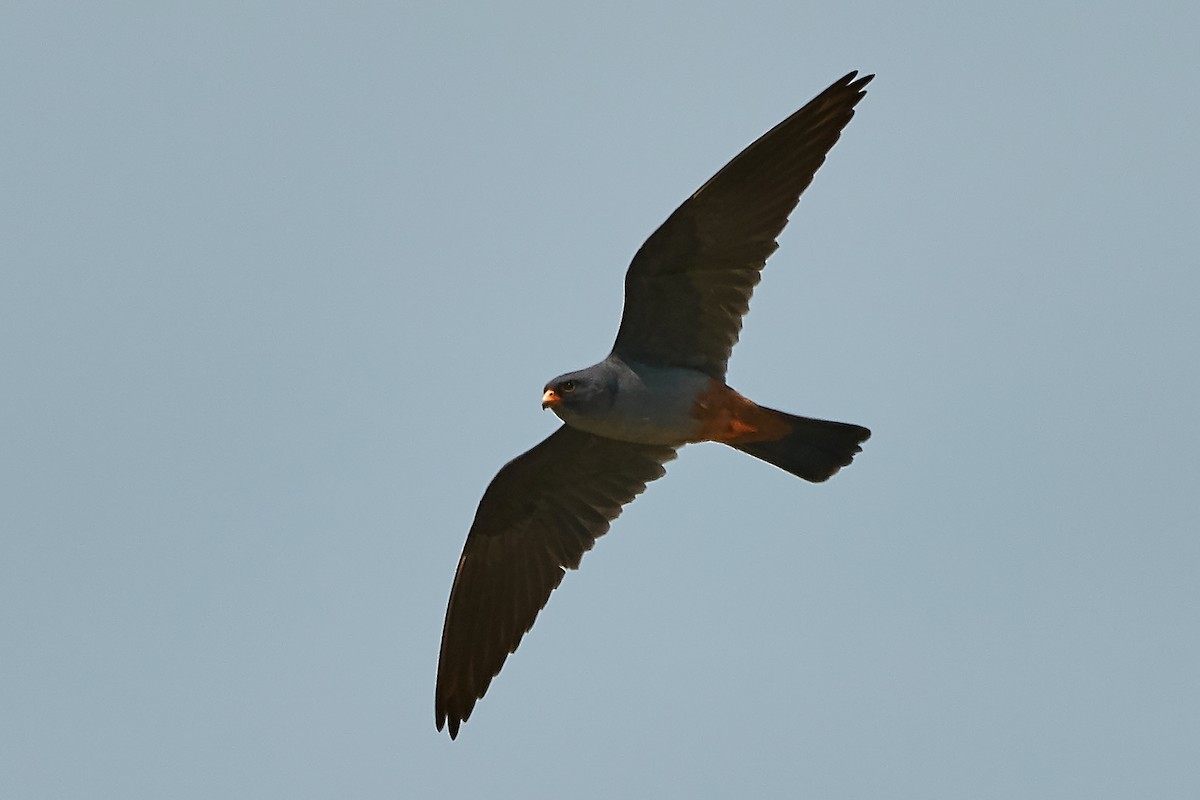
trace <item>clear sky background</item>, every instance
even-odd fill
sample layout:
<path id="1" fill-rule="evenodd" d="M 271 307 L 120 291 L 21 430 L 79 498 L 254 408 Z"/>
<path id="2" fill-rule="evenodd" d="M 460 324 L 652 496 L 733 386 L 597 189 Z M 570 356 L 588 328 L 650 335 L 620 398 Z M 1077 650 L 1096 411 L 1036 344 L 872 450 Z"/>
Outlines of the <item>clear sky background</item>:
<path id="1" fill-rule="evenodd" d="M 7 798 L 520 797 L 1179 798 L 1200 796 L 1200 305 L 1199 6 L 1195 3 L 803 3 L 791 2 L 460 5 L 392 3 L 5 3 L 0 23 L 0 794 Z M 852 467 L 817 487 L 719 445 L 689 446 L 568 578 L 455 742 L 433 730 L 433 687 L 440 630 L 454 567 L 481 492 L 499 467 L 556 427 L 538 405 L 544 380 L 603 357 L 615 333 L 627 260 L 676 205 L 743 147 L 850 69 L 878 73 L 857 115 L 799 206 L 755 298 L 728 377 L 741 392 L 777 408 L 868 425 L 875 434 Z"/>

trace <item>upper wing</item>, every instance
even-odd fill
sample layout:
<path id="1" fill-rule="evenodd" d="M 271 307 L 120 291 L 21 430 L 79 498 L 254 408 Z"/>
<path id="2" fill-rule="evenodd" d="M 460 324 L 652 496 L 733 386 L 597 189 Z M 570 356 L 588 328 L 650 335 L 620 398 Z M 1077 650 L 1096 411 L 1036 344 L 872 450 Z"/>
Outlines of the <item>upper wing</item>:
<path id="1" fill-rule="evenodd" d="M 797 201 L 850 119 L 872 76 L 856 79 L 857 72 L 851 72 L 745 149 L 683 203 L 641 247 L 626 274 L 624 312 L 613 350 L 620 357 L 654 365 L 691 367 L 723 380 L 727 361 L 741 329 L 741 320 L 766 259 L 778 246 L 776 241 Z"/>
<path id="2" fill-rule="evenodd" d="M 535 447 L 505 465 L 491 482 L 479 505 L 459 563 L 449 601 L 441 645 L 435 704 L 438 731 L 448 721 L 452 739 L 527 631 L 564 575 L 564 568 L 577 568 L 583 555 L 646 484 L 666 473 L 662 465 L 676 456 L 674 447 L 627 443 L 600 437 L 564 426 Z"/>

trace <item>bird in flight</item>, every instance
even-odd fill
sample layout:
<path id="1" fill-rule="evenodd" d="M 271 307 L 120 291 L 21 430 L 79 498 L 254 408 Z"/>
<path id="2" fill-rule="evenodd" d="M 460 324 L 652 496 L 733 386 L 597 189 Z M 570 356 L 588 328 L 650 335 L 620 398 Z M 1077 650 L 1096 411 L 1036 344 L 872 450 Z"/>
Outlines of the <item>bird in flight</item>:
<path id="1" fill-rule="evenodd" d="M 436 728 L 455 736 L 570 567 L 574 569 L 628 502 L 665 473 L 664 466 L 684 444 L 707 441 L 721 442 L 811 482 L 823 482 L 851 461 L 871 432 L 860 426 L 796 416 L 757 405 L 725 384 L 726 364 L 738 337 L 751 294 L 790 214 L 850 119 L 871 78 L 852 71 L 746 148 L 678 207 L 639 249 L 626 272 L 623 314 L 611 353 L 599 364 L 554 378 L 543 388 L 542 407 L 552 409 L 564 424 L 544 441 L 503 466 L 485 491 L 467 537 L 452 586 L 442 635 L 435 700 Z"/>

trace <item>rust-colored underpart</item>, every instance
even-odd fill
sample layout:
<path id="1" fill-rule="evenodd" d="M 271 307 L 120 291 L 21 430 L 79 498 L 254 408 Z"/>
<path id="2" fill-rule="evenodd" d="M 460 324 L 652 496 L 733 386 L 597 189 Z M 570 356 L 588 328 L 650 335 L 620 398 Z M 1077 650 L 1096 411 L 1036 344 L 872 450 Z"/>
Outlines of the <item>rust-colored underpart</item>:
<path id="1" fill-rule="evenodd" d="M 772 410 L 761 407 L 738 393 L 722 382 L 714 379 L 693 403 L 691 415 L 700 422 L 700 428 L 692 442 L 713 441 L 729 444 L 739 444 L 777 440 L 789 434 L 792 428 L 784 416 Z"/>

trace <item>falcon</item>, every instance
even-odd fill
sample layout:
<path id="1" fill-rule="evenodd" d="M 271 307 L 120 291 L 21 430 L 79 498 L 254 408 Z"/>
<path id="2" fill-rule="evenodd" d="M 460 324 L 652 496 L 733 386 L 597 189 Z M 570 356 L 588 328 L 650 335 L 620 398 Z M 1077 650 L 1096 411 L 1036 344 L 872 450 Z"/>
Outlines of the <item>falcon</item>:
<path id="1" fill-rule="evenodd" d="M 623 316 L 610 354 L 598 364 L 554 378 L 543 388 L 542 403 L 565 423 L 541 443 L 506 464 L 488 486 L 478 506 L 453 581 L 442 636 L 435 697 L 436 729 L 447 727 L 452 740 L 565 575 L 648 483 L 664 475 L 664 466 L 684 444 L 709 441 L 723 443 L 810 482 L 823 482 L 852 461 L 871 432 L 862 426 L 792 415 L 756 404 L 725 384 L 727 364 L 753 291 L 791 213 L 848 122 L 872 77 L 849 73 L 746 148 L 678 207 L 639 249 L 626 272 Z"/>

